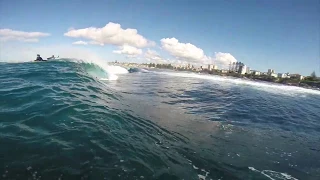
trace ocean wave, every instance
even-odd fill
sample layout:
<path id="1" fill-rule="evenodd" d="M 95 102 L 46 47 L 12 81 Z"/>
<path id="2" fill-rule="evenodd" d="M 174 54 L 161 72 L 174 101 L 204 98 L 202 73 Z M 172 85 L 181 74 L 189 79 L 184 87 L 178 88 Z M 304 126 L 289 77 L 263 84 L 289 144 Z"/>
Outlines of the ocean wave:
<path id="1" fill-rule="evenodd" d="M 125 70 L 112 66 L 101 66 L 96 63 L 73 59 L 38 63 L 0 64 L 0 131 L 1 157 L 0 176 L 5 179 L 155 179 L 249 179 L 253 177 L 257 179 L 272 177 L 307 179 L 319 177 L 319 122 L 319 97 L 309 96 L 302 98 L 281 97 L 264 92 L 259 92 L 252 87 L 249 91 L 222 80 L 215 84 L 191 78 L 184 79 L 151 72 L 126 75 L 120 75 Z M 120 80 L 115 83 L 109 80 L 108 73 L 119 76 Z M 254 167 L 258 169 L 266 169 L 258 172 L 249 170 L 248 167 Z"/>
<path id="2" fill-rule="evenodd" d="M 85 67 L 88 72 L 89 70 L 89 74 L 90 74 L 99 79 L 104 80 L 117 80 L 119 74 L 124 74 L 128 73 L 128 70 L 120 66 L 108 65 L 106 61 L 99 60 L 79 59 L 62 59 L 65 61 L 70 61 L 82 64 L 84 64 Z"/>
<path id="3" fill-rule="evenodd" d="M 36 62 L 39 63 L 44 63 L 65 62 L 71 62 L 79 64 L 85 71 L 93 77 L 94 77 L 100 80 L 117 80 L 119 74 L 124 74 L 129 73 L 127 69 L 120 66 L 108 65 L 106 61 L 104 61 L 96 59 L 92 60 L 88 59 L 84 59 L 66 58 L 60 58 L 53 60 L 49 60 L 45 62 Z M 27 60 L 23 61 L 24 60 L 18 60 L 20 61 L 16 61 L 2 62 L 7 64 L 16 63 L 34 63 L 34 61 Z"/>

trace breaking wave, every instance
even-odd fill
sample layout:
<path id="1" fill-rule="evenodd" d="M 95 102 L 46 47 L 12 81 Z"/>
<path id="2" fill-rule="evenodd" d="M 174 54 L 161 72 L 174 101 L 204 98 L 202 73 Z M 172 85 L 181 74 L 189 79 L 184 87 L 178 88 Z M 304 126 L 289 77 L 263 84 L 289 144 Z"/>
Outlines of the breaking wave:
<path id="1" fill-rule="evenodd" d="M 49 60 L 45 62 L 23 61 L 17 61 L 3 62 L 6 63 L 47 63 L 62 62 L 69 63 L 67 62 L 75 63 L 85 70 L 89 75 L 100 80 L 117 80 L 119 74 L 124 74 L 129 73 L 127 69 L 120 66 L 108 65 L 106 61 L 98 60 L 81 59 L 67 58 L 60 58 L 62 59 L 50 60 Z"/>
<path id="2" fill-rule="evenodd" d="M 120 66 L 108 65 L 106 61 L 96 60 L 88 60 L 70 59 L 63 59 L 59 61 L 71 61 L 77 63 L 82 64 L 87 72 L 92 76 L 101 80 L 117 80 L 119 74 L 124 74 L 128 73 L 128 70 Z"/>
<path id="3" fill-rule="evenodd" d="M 256 81 L 244 79 L 229 77 L 223 77 L 215 75 L 207 75 L 191 73 L 171 72 L 156 72 L 158 73 L 167 75 L 172 76 L 187 78 L 192 78 L 203 79 L 208 80 L 212 82 L 216 82 L 220 84 L 228 85 L 249 86 L 258 90 L 266 91 L 272 93 L 279 94 L 288 95 L 307 94 L 305 93 L 311 94 L 320 95 L 320 91 L 309 89 L 303 88 L 301 87 L 284 85 L 266 82 Z"/>

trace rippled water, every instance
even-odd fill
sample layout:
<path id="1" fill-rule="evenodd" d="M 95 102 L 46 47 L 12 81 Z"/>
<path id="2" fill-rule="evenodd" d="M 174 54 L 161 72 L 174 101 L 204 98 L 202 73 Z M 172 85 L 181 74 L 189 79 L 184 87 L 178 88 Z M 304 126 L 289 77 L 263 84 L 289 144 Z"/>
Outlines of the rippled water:
<path id="1" fill-rule="evenodd" d="M 157 70 L 141 73 L 121 74 L 116 81 L 105 81 L 95 77 L 105 74 L 101 70 L 83 63 L 65 62 L 48 62 L 44 63 L 32 63 L 0 64 L 0 179 L 178 179 L 320 179 L 320 92 L 312 90 L 220 77 Z M 92 74 L 92 67 L 96 74 Z"/>

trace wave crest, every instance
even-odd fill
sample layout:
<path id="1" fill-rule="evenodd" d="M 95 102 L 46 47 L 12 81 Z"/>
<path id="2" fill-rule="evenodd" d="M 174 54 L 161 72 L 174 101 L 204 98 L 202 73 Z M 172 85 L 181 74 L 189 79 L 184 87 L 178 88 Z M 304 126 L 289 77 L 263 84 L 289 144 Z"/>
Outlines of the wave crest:
<path id="1" fill-rule="evenodd" d="M 128 73 L 128 70 L 122 67 L 118 66 L 108 65 L 107 62 L 103 61 L 95 60 L 85 60 L 71 59 L 74 61 L 78 63 L 83 63 L 86 71 L 91 75 L 101 80 L 117 80 L 119 74 L 124 74 Z"/>

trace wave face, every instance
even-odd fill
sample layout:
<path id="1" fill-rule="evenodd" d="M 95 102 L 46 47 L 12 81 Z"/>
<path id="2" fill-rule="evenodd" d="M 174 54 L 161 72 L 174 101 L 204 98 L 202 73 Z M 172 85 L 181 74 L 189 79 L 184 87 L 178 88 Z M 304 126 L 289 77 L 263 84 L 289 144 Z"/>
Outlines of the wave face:
<path id="1" fill-rule="evenodd" d="M 119 66 L 109 65 L 108 66 L 106 62 L 100 60 L 96 60 L 92 61 L 88 60 L 68 59 L 62 59 L 58 61 L 67 62 L 74 62 L 81 65 L 81 68 L 82 66 L 84 70 L 92 76 L 97 78 L 101 80 L 117 80 L 118 78 L 117 74 L 124 74 L 128 73 L 128 70 L 124 68 Z"/>
<path id="2" fill-rule="evenodd" d="M 33 63 L 0 63 L 0 179 L 155 179 L 320 179 L 320 94 L 316 91 L 223 77 L 161 71 L 145 70 L 141 73 L 128 73 L 124 68 L 106 65 L 101 62 L 95 62 L 64 59 L 65 60 Z"/>

